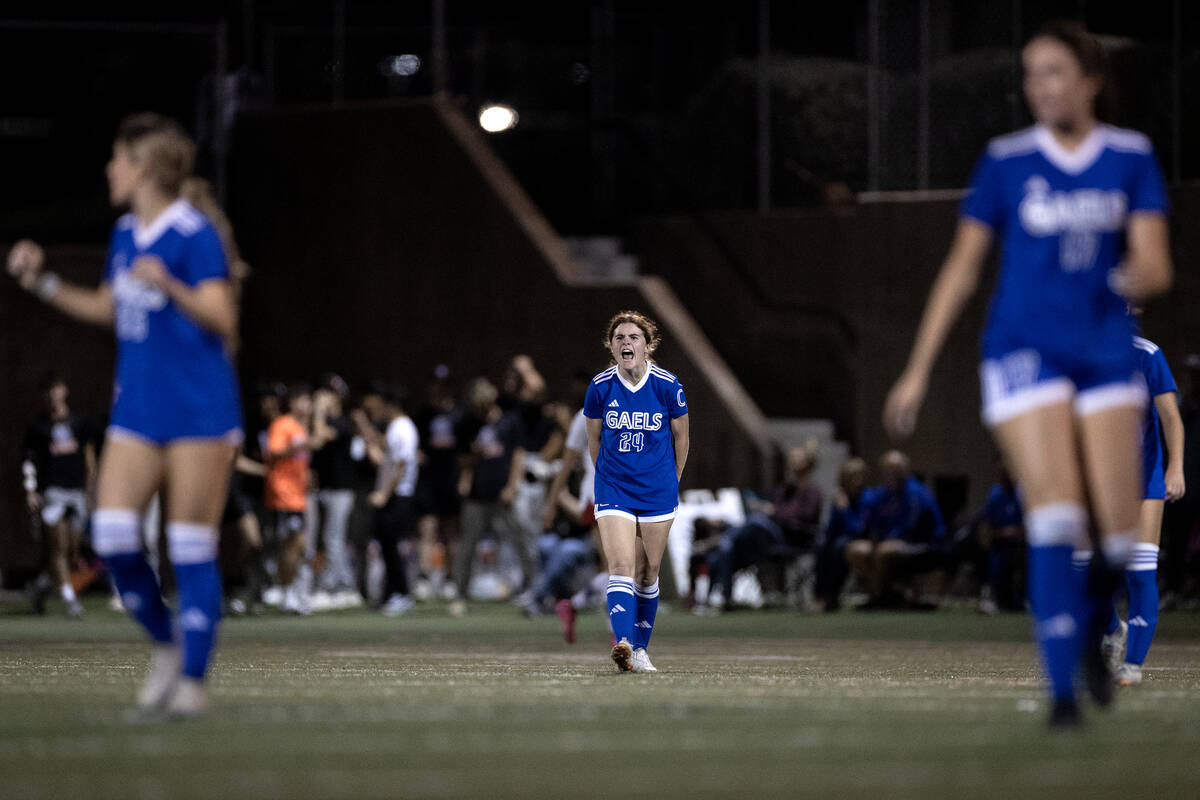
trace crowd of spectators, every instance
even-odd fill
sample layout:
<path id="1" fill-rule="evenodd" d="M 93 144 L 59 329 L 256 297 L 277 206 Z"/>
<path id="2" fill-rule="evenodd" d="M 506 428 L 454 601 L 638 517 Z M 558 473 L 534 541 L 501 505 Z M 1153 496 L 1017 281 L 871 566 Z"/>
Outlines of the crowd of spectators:
<path id="1" fill-rule="evenodd" d="M 266 381 L 256 387 L 222 525 L 221 555 L 229 612 L 254 614 L 272 606 L 296 614 L 364 605 L 394 617 L 427 600 L 442 600 L 451 614 L 467 614 L 471 600 L 508 598 L 529 614 L 558 613 L 570 638 L 575 614 L 596 601 L 606 572 L 595 537 L 586 436 L 580 409 L 591 371 L 574 374 L 566 397 L 548 398 L 546 379 L 527 356 L 515 356 L 496 382 L 484 376 L 461 381 L 447 365 L 435 365 L 416 396 L 390 381 L 374 380 L 354 389 L 333 373 L 313 383 Z M 736 585 L 752 577 L 757 590 L 751 605 L 775 604 L 833 611 L 847 605 L 864 610 L 936 607 L 948 598 L 965 599 L 987 614 L 1024 609 L 1024 540 L 1019 493 L 1000 463 L 982 506 L 961 511 L 937 495 L 903 452 L 885 451 L 873 469 L 859 457 L 843 462 L 834 491 L 825 493 L 813 479 L 822 454 L 812 441 L 781 454 L 782 480 L 765 496 L 744 490 L 738 519 L 699 516 L 691 526 L 687 581 L 675 589 L 686 605 L 706 614 L 746 604 Z M 32 529 L 41 548 L 42 570 L 27 586 L 37 611 L 56 593 L 68 614 L 82 616 L 76 592 L 105 581 L 86 541 L 88 499 L 102 429 L 68 406 L 65 380 L 47 379 L 44 406 L 31 424 L 22 449 L 25 494 Z M 1199 592 L 1194 576 L 1200 557 L 1200 500 L 1190 496 L 1169 509 L 1164 534 L 1166 605 Z M 1189 363 L 1182 410 L 1190 440 L 1200 434 L 1199 362 Z M 146 546 L 152 556 L 161 549 L 160 521 L 150 512 L 146 522 Z"/>

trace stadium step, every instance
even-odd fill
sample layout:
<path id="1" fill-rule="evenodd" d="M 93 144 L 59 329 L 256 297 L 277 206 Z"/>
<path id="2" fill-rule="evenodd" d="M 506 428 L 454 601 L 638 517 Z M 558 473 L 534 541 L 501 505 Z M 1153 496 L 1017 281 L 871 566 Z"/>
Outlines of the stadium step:
<path id="1" fill-rule="evenodd" d="M 638 260 L 635 256 L 622 252 L 622 243 L 617 237 L 605 236 L 592 236 L 590 237 L 564 237 L 564 241 L 572 259 L 578 268 L 589 281 L 600 284 L 609 283 L 624 284 L 635 278 L 638 273 Z"/>

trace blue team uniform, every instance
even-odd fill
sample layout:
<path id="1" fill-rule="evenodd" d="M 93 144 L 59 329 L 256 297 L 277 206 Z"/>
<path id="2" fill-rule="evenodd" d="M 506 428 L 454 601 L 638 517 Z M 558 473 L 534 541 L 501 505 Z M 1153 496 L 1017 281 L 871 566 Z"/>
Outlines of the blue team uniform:
<path id="1" fill-rule="evenodd" d="M 628 384 L 615 366 L 598 374 L 588 386 L 584 407 L 585 418 L 603 420 L 595 477 L 596 516 L 617 514 L 648 522 L 672 517 L 677 506 L 679 490 L 670 421 L 689 413 L 683 389 L 675 375 L 651 363 L 638 385 Z"/>
<path id="2" fill-rule="evenodd" d="M 1144 399 L 1130 347 L 1124 300 L 1109 287 L 1109 273 L 1118 266 L 1126 249 L 1126 226 L 1131 212 L 1166 212 L 1167 203 L 1163 180 L 1149 140 L 1143 134 L 1099 124 L 1074 152 L 1064 151 L 1045 127 L 1037 126 L 992 140 L 975 171 L 960 214 L 990 226 L 1001 245 L 1002 263 L 983 338 L 984 419 L 992 425 L 1037 406 L 1074 398 L 1081 414 L 1090 410 L 1084 396 L 1103 387 L 1104 398 L 1091 394 L 1099 403 L 1136 404 Z"/>
<path id="3" fill-rule="evenodd" d="M 184 200 L 177 200 L 146 229 L 139 228 L 135 215 L 127 214 L 117 222 L 111 240 L 103 281 L 112 287 L 115 325 L 118 346 L 111 429 L 160 445 L 185 438 L 241 438 L 242 420 L 234 369 L 220 336 L 205 329 L 183 313 L 164 293 L 131 277 L 133 260 L 146 254 L 160 258 L 171 275 L 192 287 L 207 279 L 228 279 L 228 268 L 218 235 L 206 218 Z"/>
<path id="4" fill-rule="evenodd" d="M 1143 425 L 1143 441 L 1142 446 L 1145 482 L 1144 499 L 1166 499 L 1164 455 L 1161 436 L 1161 425 L 1155 406 L 1152 401 L 1148 406 Z M 1134 335 L 1133 342 L 1140 370 L 1146 382 L 1148 393 L 1151 398 L 1167 393 L 1176 393 L 1177 387 L 1161 349 L 1150 341 Z"/>

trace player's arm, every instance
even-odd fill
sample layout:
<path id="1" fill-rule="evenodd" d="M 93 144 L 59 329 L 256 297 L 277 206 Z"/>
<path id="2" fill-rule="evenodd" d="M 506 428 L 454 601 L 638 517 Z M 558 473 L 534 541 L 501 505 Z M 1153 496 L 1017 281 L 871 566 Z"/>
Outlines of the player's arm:
<path id="1" fill-rule="evenodd" d="M 602 420 L 598 418 L 593 418 L 587 417 L 586 421 L 589 455 L 591 459 L 593 466 L 595 466 L 599 453 L 602 427 Z"/>
<path id="2" fill-rule="evenodd" d="M 170 298 L 183 313 L 201 326 L 217 334 L 227 341 L 236 336 L 237 322 L 237 311 L 229 281 L 224 278 L 209 278 L 198 282 L 194 287 L 178 279 L 169 272 L 162 260 L 155 256 L 147 255 L 136 258 L 132 265 L 132 273 L 134 277 L 159 289 Z"/>
<path id="3" fill-rule="evenodd" d="M 21 240 L 16 243 L 8 254 L 7 265 L 8 271 L 22 287 L 61 312 L 81 321 L 102 326 L 112 326 L 113 314 L 111 287 L 105 283 L 95 289 L 79 286 L 62 280 L 57 274 L 44 271 L 44 252 L 41 246 L 30 240 Z"/>
<path id="4" fill-rule="evenodd" d="M 685 414 L 679 417 L 672 419 L 670 424 L 674 448 L 677 478 L 681 478 L 688 456 L 690 445 L 690 428 L 689 415 Z"/>
<path id="5" fill-rule="evenodd" d="M 1184 495 L 1186 490 L 1183 467 L 1184 428 L 1174 392 L 1167 392 L 1155 396 L 1153 400 L 1163 427 L 1164 438 L 1166 442 L 1168 459 L 1165 475 L 1166 499 L 1170 501 L 1178 500 Z"/>
<path id="6" fill-rule="evenodd" d="M 22 465 L 23 487 L 26 495 L 27 507 L 31 513 L 36 513 L 41 505 L 41 499 L 38 490 L 38 482 L 37 465 L 38 461 L 37 448 L 35 443 L 36 435 L 31 427 L 26 432 L 22 446 Z"/>
<path id="7" fill-rule="evenodd" d="M 906 437 L 913 432 L 917 415 L 927 390 L 929 375 L 951 329 L 978 286 L 984 261 L 990 248 L 993 236 L 991 228 L 972 217 L 962 217 L 959 221 L 951 248 L 933 285 L 907 365 L 888 395 L 884 410 L 884 424 L 890 435 L 896 438 Z"/>
<path id="8" fill-rule="evenodd" d="M 1173 282 L 1173 265 L 1170 252 L 1167 219 L 1161 212 L 1135 211 L 1129 217 L 1127 236 L 1127 251 L 1122 263 L 1112 276 L 1112 287 L 1129 300 L 1138 303 L 1168 290 Z"/>

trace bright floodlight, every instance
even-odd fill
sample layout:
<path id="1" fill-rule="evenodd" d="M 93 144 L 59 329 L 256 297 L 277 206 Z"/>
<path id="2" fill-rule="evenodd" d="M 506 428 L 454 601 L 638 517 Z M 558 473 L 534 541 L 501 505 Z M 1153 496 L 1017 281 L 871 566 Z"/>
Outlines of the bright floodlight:
<path id="1" fill-rule="evenodd" d="M 495 133 L 511 129 L 516 125 L 518 118 L 517 112 L 510 106 L 499 104 L 484 106 L 479 113 L 479 124 L 486 132 Z"/>

